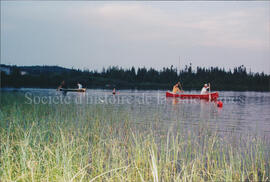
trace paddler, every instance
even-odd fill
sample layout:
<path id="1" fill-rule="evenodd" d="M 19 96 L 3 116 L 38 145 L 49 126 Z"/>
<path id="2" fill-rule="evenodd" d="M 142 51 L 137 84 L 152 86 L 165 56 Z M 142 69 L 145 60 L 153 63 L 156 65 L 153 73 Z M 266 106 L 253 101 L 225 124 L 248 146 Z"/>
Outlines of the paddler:
<path id="1" fill-rule="evenodd" d="M 60 85 L 57 90 L 60 91 L 60 89 L 67 89 L 67 86 L 65 81 L 62 81 Z M 67 92 L 66 90 L 62 90 L 63 95 L 66 96 Z"/>
<path id="2" fill-rule="evenodd" d="M 80 84 L 79 82 L 77 83 L 78 89 L 82 89 L 82 84 Z"/>
<path id="3" fill-rule="evenodd" d="M 204 84 L 204 86 L 201 91 L 202 96 L 203 94 L 207 94 L 208 93 L 207 89 L 208 91 L 209 87 L 207 84 Z"/>
<path id="4" fill-rule="evenodd" d="M 65 81 L 63 80 L 59 86 L 57 90 L 60 90 L 61 88 L 65 88 L 63 89 L 67 88 Z"/>
<path id="5" fill-rule="evenodd" d="M 181 92 L 180 88 L 179 90 L 180 82 L 179 82 L 173 86 L 173 89 L 172 91 L 175 95 L 177 92 Z"/>

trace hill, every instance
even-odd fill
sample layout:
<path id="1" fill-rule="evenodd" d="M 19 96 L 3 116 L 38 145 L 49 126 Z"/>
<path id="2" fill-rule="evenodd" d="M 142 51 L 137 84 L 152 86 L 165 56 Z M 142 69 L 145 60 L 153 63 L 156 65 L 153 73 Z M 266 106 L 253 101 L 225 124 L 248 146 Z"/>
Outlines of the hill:
<path id="1" fill-rule="evenodd" d="M 147 69 L 146 67 L 135 69 L 134 67 L 127 69 L 116 67 L 109 67 L 99 72 L 97 71 L 69 69 L 58 66 L 21 66 L 1 65 L 1 87 L 27 87 L 50 88 L 57 88 L 60 83 L 65 80 L 70 88 L 75 88 L 78 82 L 82 83 L 84 87 L 91 88 L 100 88 L 135 89 L 171 89 L 174 84 L 179 81 L 185 90 L 200 90 L 204 83 L 211 83 L 212 87 L 212 90 L 222 90 L 245 91 L 270 91 L 270 75 L 262 73 L 247 73 L 246 68 L 242 65 L 226 72 L 224 68 L 212 67 L 208 68 L 200 67 L 192 68 L 192 64 L 184 66 L 186 68 L 182 70 L 178 70 L 172 66 L 161 70 L 157 70 L 152 68 Z"/>

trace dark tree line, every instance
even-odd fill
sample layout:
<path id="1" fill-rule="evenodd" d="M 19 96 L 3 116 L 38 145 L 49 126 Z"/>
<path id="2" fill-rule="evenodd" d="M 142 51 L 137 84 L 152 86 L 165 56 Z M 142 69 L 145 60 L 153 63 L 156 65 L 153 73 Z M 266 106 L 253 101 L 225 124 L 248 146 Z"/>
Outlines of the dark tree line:
<path id="1" fill-rule="evenodd" d="M 135 69 L 134 67 L 127 69 L 115 66 L 106 68 L 108 69 L 103 68 L 101 72 L 86 70 L 67 69 L 56 66 L 37 66 L 25 67 L 9 66 L 11 70 L 11 74 L 7 74 L 1 70 L 1 87 L 27 87 L 50 88 L 56 88 L 64 79 L 70 88 L 75 88 L 78 81 L 85 87 L 90 88 L 101 88 L 136 89 L 171 89 L 176 82 L 180 81 L 184 90 L 200 90 L 204 83 L 211 83 L 212 90 L 234 90 L 243 91 L 247 90 L 252 91 L 270 91 L 270 75 L 262 73 L 257 73 L 247 72 L 246 68 L 242 65 L 231 70 L 227 71 L 223 68 L 213 67 L 208 68 L 202 67 L 193 68 L 191 64 L 185 66 L 184 70 L 178 70 L 173 66 L 159 70 L 151 68 L 147 69 L 146 67 Z M 21 74 L 23 70 L 25 74 Z"/>

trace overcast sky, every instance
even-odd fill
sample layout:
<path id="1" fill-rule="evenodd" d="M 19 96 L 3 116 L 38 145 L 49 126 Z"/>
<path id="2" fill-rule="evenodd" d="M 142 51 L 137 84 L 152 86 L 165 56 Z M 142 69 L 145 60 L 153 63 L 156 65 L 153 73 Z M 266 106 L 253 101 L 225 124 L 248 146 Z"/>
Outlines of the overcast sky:
<path id="1" fill-rule="evenodd" d="M 186 1 L 180 2 L 148 2 L 144 1 L 138 2 L 118 2 L 104 1 L 100 2 L 84 1 L 60 1 L 56 2 L 52 1 L 1 1 L 1 64 L 30 65 L 57 65 L 66 67 L 98 69 L 112 65 L 117 65 L 125 68 L 146 66 L 147 68 L 152 67 L 159 69 L 173 65 L 179 68 L 179 55 L 180 57 L 180 66 L 183 70 L 185 64 L 192 62 L 193 66 L 216 66 L 230 68 L 244 64 L 249 69 L 253 71 L 270 73 L 270 1 L 232 2 L 222 2 L 200 1 L 190 2 Z"/>

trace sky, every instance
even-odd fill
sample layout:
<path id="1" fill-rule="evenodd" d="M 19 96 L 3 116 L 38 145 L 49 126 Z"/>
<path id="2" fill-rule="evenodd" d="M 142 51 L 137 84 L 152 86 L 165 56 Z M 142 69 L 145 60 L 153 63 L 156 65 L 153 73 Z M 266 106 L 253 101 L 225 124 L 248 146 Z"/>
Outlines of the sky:
<path id="1" fill-rule="evenodd" d="M 63 67 L 96 70 L 100 70 L 104 67 L 113 66 L 128 68 L 134 66 L 160 69 L 172 66 L 182 69 L 191 62 L 194 67 L 199 66 L 204 67 L 217 66 L 227 69 L 242 65 L 246 66 L 249 71 L 270 73 L 270 1 L 240 1 L 236 2 L 208 1 L 176 1 L 172 2 L 150 1 L 100 1 L 9 1 L 1 1 L 1 64 L 30 65 L 58 65 Z"/>

